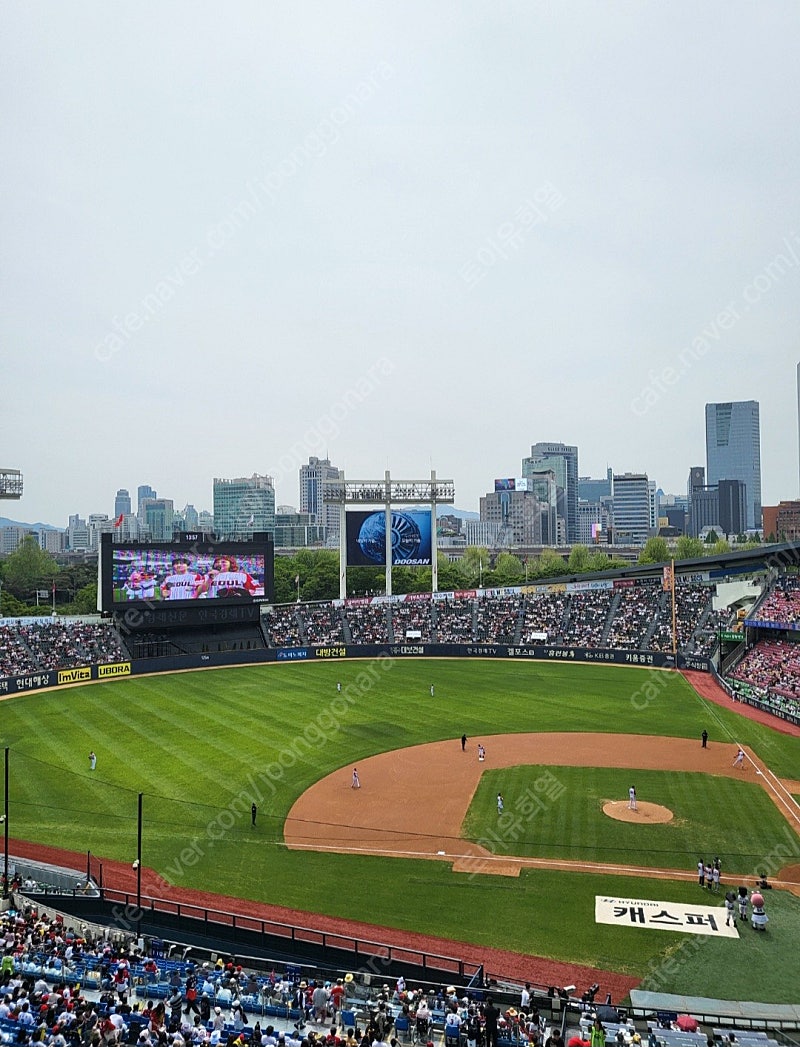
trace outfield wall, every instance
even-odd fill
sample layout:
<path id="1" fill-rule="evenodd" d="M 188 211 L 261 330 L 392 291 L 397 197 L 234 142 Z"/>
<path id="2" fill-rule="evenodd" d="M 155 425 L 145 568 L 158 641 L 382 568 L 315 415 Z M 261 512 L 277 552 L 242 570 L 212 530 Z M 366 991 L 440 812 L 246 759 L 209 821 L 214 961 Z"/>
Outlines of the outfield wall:
<path id="1" fill-rule="evenodd" d="M 676 667 L 672 655 L 663 652 L 620 650 L 566 646 L 479 644 L 438 644 L 405 642 L 396 644 L 347 645 L 343 644 L 291 647 L 179 655 L 34 672 L 0 679 L 0 697 L 74 684 L 108 680 L 145 674 L 279 662 L 326 661 L 383 657 L 452 658 L 466 657 L 609 664 L 659 669 Z M 678 653 L 677 668 L 711 672 L 711 662 L 705 658 L 683 656 Z"/>

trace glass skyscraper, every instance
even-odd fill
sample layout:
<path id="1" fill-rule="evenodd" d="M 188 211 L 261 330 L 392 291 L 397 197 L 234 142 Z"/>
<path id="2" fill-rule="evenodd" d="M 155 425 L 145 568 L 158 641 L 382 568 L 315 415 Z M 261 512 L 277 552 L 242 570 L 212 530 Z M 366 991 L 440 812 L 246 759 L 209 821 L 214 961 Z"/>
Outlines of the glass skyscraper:
<path id="1" fill-rule="evenodd" d="M 749 530 L 761 528 L 762 523 L 759 402 L 754 401 L 705 404 L 706 426 L 707 484 L 716 485 L 722 480 L 740 480 L 746 487 L 746 525 Z"/>

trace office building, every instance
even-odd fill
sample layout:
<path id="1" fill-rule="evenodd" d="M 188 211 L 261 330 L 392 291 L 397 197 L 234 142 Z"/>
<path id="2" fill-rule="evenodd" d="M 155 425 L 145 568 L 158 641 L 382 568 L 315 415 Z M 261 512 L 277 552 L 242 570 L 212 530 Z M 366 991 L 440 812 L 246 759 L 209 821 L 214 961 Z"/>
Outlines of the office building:
<path id="1" fill-rule="evenodd" d="M 701 466 L 694 466 L 690 468 L 687 484 L 687 516 L 688 534 L 693 537 L 697 537 L 701 529 L 695 518 L 695 514 L 693 510 L 693 500 L 696 492 L 704 491 L 706 487 L 705 467 Z"/>
<path id="2" fill-rule="evenodd" d="M 315 522 L 313 514 L 294 511 L 293 507 L 279 506 L 275 516 L 274 544 L 276 548 L 293 548 L 322 545 L 325 539 L 325 528 Z"/>
<path id="3" fill-rule="evenodd" d="M 317 525 L 325 527 L 327 539 L 338 538 L 339 531 L 340 509 L 339 503 L 326 503 L 324 493 L 324 481 L 329 480 L 339 480 L 344 479 L 343 471 L 332 465 L 329 459 L 320 459 L 315 456 L 310 456 L 307 464 L 302 465 L 299 470 L 300 512 L 313 515 Z"/>
<path id="4" fill-rule="evenodd" d="M 761 497 L 760 428 L 759 403 L 752 401 L 705 404 L 707 485 L 716 485 L 722 480 L 738 480 L 746 486 L 747 530 L 760 529 L 762 521 Z"/>
<path id="5" fill-rule="evenodd" d="M 40 548 L 52 555 L 56 555 L 64 551 L 64 532 L 54 528 L 46 528 L 37 532 L 37 537 Z"/>
<path id="6" fill-rule="evenodd" d="M 578 481 L 578 498 L 589 503 L 599 503 L 604 499 L 610 499 L 612 492 L 613 470 L 609 467 L 605 478 L 580 477 Z"/>
<path id="7" fill-rule="evenodd" d="M 717 486 L 719 507 L 719 522 L 724 535 L 736 536 L 747 531 L 747 519 L 746 486 L 739 480 L 720 480 Z"/>
<path id="8" fill-rule="evenodd" d="M 496 490 L 480 498 L 480 520 L 485 523 L 498 525 L 497 536 L 497 544 L 502 546 L 525 545 L 543 545 L 543 516 L 546 516 L 542 504 L 534 492 L 529 490 Z"/>
<path id="9" fill-rule="evenodd" d="M 598 543 L 602 540 L 606 542 L 610 516 L 609 508 L 605 502 L 579 500 L 578 507 L 579 531 L 579 542 L 587 547 Z"/>
<path id="10" fill-rule="evenodd" d="M 230 479 L 215 478 L 213 482 L 213 503 L 214 531 L 219 539 L 244 540 L 251 538 L 254 532 L 269 532 L 274 535 L 275 527 L 275 492 L 272 477 L 265 475 L 254 474 L 250 476 Z"/>
<path id="11" fill-rule="evenodd" d="M 144 497 L 141 502 L 139 511 L 140 525 L 148 540 L 153 541 L 168 542 L 173 540 L 174 504 L 172 499 Z"/>
<path id="12" fill-rule="evenodd" d="M 157 493 L 153 488 L 148 485 L 140 485 L 137 490 L 137 514 L 141 521 L 142 517 L 143 503 L 144 499 L 153 499 L 157 497 Z"/>
<path id="13" fill-rule="evenodd" d="M 562 491 L 563 516 L 567 543 L 578 542 L 578 450 L 577 446 L 554 442 L 540 442 L 532 445 L 530 457 L 522 460 L 522 477 L 530 475 L 531 470 L 544 466 L 553 470 L 557 485 Z"/>
<path id="14" fill-rule="evenodd" d="M 113 520 L 118 519 L 120 515 L 127 515 L 131 513 L 132 506 L 130 494 L 127 489 L 119 489 L 116 493 L 114 507 Z"/>
<path id="15" fill-rule="evenodd" d="M 650 524 L 651 516 L 651 493 L 649 480 L 647 474 L 639 473 L 613 474 L 613 544 L 618 545 L 643 546 L 652 532 Z"/>
<path id="16" fill-rule="evenodd" d="M 69 515 L 69 520 L 66 535 L 66 548 L 72 552 L 82 552 L 89 551 L 90 547 L 90 532 L 85 520 L 81 519 L 78 514 Z"/>
<path id="17" fill-rule="evenodd" d="M 800 500 L 780 501 L 778 506 L 763 506 L 763 525 L 764 533 L 767 538 L 771 537 L 780 542 L 797 542 L 800 538 Z"/>

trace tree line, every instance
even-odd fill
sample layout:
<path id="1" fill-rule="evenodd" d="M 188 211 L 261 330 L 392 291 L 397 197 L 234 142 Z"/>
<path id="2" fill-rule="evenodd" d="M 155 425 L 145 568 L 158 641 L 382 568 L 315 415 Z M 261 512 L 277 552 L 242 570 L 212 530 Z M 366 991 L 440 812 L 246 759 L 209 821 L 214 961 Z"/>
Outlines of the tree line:
<path id="1" fill-rule="evenodd" d="M 34 536 L 26 537 L 16 551 L 0 560 L 0 616 L 16 616 L 49 613 L 54 604 L 60 614 L 91 614 L 97 610 L 97 561 L 62 565 L 49 553 L 41 549 Z M 574 545 L 566 557 L 547 547 L 537 557 L 522 557 L 510 552 L 469 546 L 458 560 L 451 560 L 440 551 L 438 557 L 438 589 L 444 591 L 481 588 L 500 588 L 538 582 L 564 574 L 587 574 L 631 566 L 627 561 L 609 555 L 607 548 Z M 331 549 L 302 549 L 290 556 L 275 557 L 275 602 L 312 601 L 332 600 L 339 596 L 339 553 Z M 681 535 L 672 550 L 665 538 L 649 538 L 638 557 L 640 565 L 685 560 L 732 551 L 729 543 L 711 533 L 706 541 Z M 381 567 L 354 567 L 348 569 L 348 596 L 381 595 L 385 587 L 385 570 Z M 428 568 L 395 566 L 392 571 L 392 590 L 396 594 L 432 591 L 432 570 Z M 737 549 L 757 547 L 759 542 L 751 540 L 736 545 Z"/>

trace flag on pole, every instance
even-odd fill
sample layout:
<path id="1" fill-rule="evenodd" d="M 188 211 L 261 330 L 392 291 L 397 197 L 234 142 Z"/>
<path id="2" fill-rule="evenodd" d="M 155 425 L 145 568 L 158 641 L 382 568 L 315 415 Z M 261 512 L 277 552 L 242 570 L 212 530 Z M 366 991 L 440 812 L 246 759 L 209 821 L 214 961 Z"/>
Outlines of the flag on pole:
<path id="1" fill-rule="evenodd" d="M 53 581 L 52 586 L 52 594 L 55 599 L 56 591 L 56 586 L 55 581 Z"/>
<path id="2" fill-rule="evenodd" d="M 674 566 L 672 563 L 664 566 L 662 578 L 662 590 L 668 592 L 674 591 Z"/>
<path id="3" fill-rule="evenodd" d="M 124 517 L 124 513 L 122 513 L 114 520 L 114 528 L 119 528 L 123 521 Z"/>
<path id="4" fill-rule="evenodd" d="M 294 580 L 296 585 L 298 585 L 300 581 L 300 578 L 299 574 L 297 574 Z"/>

